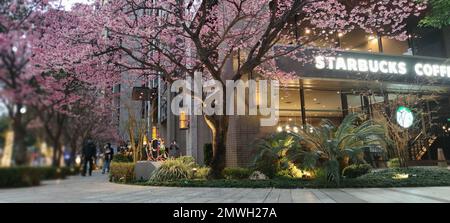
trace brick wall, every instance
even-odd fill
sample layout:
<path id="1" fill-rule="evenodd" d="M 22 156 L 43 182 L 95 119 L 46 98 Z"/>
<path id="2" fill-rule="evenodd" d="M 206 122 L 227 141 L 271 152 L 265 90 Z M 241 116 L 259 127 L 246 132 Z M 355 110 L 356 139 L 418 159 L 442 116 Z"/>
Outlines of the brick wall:
<path id="1" fill-rule="evenodd" d="M 255 146 L 256 140 L 265 136 L 271 133 L 274 127 L 260 127 L 260 121 L 258 116 L 231 116 L 230 119 L 229 129 L 227 142 L 226 163 L 226 167 L 247 167 L 252 164 L 253 158 L 255 155 Z"/>

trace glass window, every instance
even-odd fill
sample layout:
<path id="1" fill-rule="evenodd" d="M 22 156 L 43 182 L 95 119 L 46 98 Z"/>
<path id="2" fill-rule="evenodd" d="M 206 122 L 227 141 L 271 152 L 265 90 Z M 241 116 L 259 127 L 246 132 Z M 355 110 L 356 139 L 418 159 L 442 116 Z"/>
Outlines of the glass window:
<path id="1" fill-rule="evenodd" d="M 416 30 L 415 31 L 414 37 L 412 40 L 412 46 L 414 50 L 414 54 L 420 56 L 441 57 L 445 58 L 446 54 L 445 49 L 446 49 L 444 41 L 442 32 L 441 30 L 426 28 L 421 28 Z"/>
<path id="2" fill-rule="evenodd" d="M 368 34 L 366 33 L 362 30 L 354 30 L 349 33 L 346 34 L 339 38 L 340 45 L 342 49 L 347 50 L 359 51 L 366 52 L 379 52 L 379 49 L 378 40 L 377 36 Z"/>
<path id="3" fill-rule="evenodd" d="M 305 106 L 307 123 L 314 125 L 319 123 L 321 119 L 329 119 L 334 122 L 339 123 L 343 116 L 341 99 L 341 95 L 335 91 L 305 90 Z"/>
<path id="4" fill-rule="evenodd" d="M 400 55 L 411 54 L 409 50 L 408 42 L 406 41 L 400 41 L 398 40 L 385 37 L 382 37 L 382 39 L 383 53 L 393 55 Z"/>
<path id="5" fill-rule="evenodd" d="M 349 113 L 362 113 L 362 109 L 363 99 L 361 95 L 359 94 L 352 94 L 347 96 L 348 107 Z M 384 97 L 382 96 L 376 95 L 372 95 L 367 98 L 369 103 L 373 106 L 383 106 L 384 102 Z"/>

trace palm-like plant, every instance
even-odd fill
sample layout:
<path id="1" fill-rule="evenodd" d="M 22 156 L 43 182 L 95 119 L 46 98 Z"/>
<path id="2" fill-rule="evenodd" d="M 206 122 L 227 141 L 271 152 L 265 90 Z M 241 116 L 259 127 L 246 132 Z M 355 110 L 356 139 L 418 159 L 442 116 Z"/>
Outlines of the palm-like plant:
<path id="1" fill-rule="evenodd" d="M 285 133 L 278 133 L 267 138 L 256 141 L 256 146 L 257 152 L 254 158 L 253 162 L 256 168 L 261 170 L 270 177 L 273 177 L 280 167 L 284 165 L 288 165 L 289 158 L 288 153 L 300 145 L 296 141 L 294 137 Z"/>
<path id="2" fill-rule="evenodd" d="M 384 127 L 370 120 L 364 121 L 361 115 L 355 114 L 347 115 L 339 126 L 335 126 L 330 120 L 323 119 L 318 127 L 307 126 L 298 133 L 291 133 L 292 136 L 297 139 L 303 144 L 302 149 L 297 155 L 303 157 L 303 164 L 307 167 L 314 167 L 319 159 L 324 160 L 323 165 L 329 182 L 333 181 L 339 184 L 341 168 L 340 162 L 345 162 L 350 158 L 355 162 L 364 162 L 362 154 L 364 147 L 375 145 L 385 148 L 387 140 Z"/>

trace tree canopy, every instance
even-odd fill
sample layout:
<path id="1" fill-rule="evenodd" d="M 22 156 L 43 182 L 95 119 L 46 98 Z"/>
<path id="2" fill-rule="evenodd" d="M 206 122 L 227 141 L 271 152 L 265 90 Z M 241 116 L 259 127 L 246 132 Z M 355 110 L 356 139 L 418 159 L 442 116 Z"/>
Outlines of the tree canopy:
<path id="1" fill-rule="evenodd" d="M 430 0 L 428 1 L 429 7 L 428 12 L 424 18 L 419 22 L 421 26 L 438 28 L 442 28 L 450 25 L 450 1 L 448 0 Z"/>

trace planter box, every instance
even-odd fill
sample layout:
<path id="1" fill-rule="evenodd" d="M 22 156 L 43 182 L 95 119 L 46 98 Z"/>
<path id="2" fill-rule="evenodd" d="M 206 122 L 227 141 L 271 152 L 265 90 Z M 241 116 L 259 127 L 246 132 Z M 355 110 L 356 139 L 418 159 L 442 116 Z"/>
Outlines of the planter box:
<path id="1" fill-rule="evenodd" d="M 163 162 L 145 161 L 138 161 L 135 166 L 135 174 L 136 180 L 149 180 L 155 170 L 159 168 Z"/>

